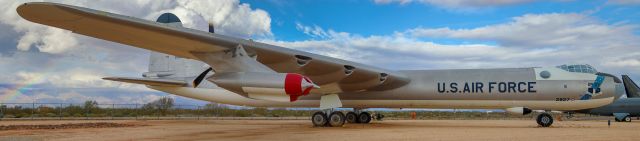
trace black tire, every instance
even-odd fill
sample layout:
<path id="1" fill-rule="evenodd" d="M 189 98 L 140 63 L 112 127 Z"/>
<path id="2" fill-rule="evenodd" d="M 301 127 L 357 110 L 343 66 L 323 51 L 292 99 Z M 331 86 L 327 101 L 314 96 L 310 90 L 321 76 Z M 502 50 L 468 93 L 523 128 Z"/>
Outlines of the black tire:
<path id="1" fill-rule="evenodd" d="M 358 123 L 358 115 L 354 112 L 348 112 L 345 117 L 347 122 L 350 123 Z"/>
<path id="2" fill-rule="evenodd" d="M 327 124 L 328 120 L 324 112 L 319 111 L 313 114 L 311 119 L 313 124 L 315 127 L 319 127 L 323 126 Z"/>
<path id="3" fill-rule="evenodd" d="M 629 116 L 625 116 L 627 117 L 624 117 L 623 121 L 627 122 L 631 122 L 631 117 Z"/>
<path id="4" fill-rule="evenodd" d="M 541 114 L 537 116 L 536 120 L 539 126 L 544 127 L 548 127 L 552 125 L 553 123 L 553 118 L 550 114 L 546 113 L 541 113 Z"/>
<path id="5" fill-rule="evenodd" d="M 358 122 L 361 123 L 370 123 L 371 119 L 371 114 L 367 112 L 361 112 L 358 116 Z"/>
<path id="6" fill-rule="evenodd" d="M 342 127 L 344 125 L 345 121 L 345 116 L 342 112 L 338 111 L 336 111 L 331 113 L 328 119 L 329 125 L 329 126 L 334 127 Z"/>
<path id="7" fill-rule="evenodd" d="M 614 117 L 614 120 L 617 122 L 621 122 L 621 120 L 619 120 L 619 119 Z"/>

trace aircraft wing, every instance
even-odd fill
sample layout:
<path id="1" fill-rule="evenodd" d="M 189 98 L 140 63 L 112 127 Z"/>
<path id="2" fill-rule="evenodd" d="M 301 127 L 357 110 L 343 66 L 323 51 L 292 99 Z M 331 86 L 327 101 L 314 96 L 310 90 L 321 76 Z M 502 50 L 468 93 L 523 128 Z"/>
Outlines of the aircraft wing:
<path id="1" fill-rule="evenodd" d="M 142 84 L 146 85 L 159 86 L 163 86 L 178 87 L 185 86 L 188 84 L 187 83 L 183 81 L 172 80 L 158 79 L 142 78 L 138 78 L 118 77 L 106 77 L 102 79 L 104 79 L 107 80 L 125 82 L 130 83 Z"/>
<path id="2" fill-rule="evenodd" d="M 407 84 L 409 80 L 404 74 L 394 71 L 329 57 L 243 39 L 161 23 L 80 7 L 61 4 L 40 2 L 26 3 L 18 7 L 17 12 L 24 18 L 30 21 L 69 30 L 75 33 L 146 49 L 180 57 L 199 60 L 193 53 L 210 53 L 221 52 L 242 45 L 250 56 L 256 56 L 257 61 L 277 72 L 284 73 L 299 73 L 311 78 L 315 83 L 322 86 L 324 93 L 332 93 L 348 91 L 381 90 L 393 89 Z"/>

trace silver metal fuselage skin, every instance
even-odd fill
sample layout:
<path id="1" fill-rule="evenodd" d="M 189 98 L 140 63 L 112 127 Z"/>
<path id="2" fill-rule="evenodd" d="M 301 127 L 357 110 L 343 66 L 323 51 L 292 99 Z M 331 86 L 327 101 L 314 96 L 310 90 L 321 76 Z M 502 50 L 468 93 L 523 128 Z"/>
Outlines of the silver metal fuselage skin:
<path id="1" fill-rule="evenodd" d="M 613 116 L 615 112 L 616 113 L 627 113 L 631 116 L 636 116 L 634 117 L 640 116 L 640 98 L 621 98 L 608 105 L 601 107 L 590 109 L 577 111 L 577 112 L 604 116 Z"/>
<path id="2" fill-rule="evenodd" d="M 549 68 L 516 68 L 494 69 L 460 69 L 438 70 L 416 70 L 400 71 L 411 79 L 410 83 L 396 89 L 381 91 L 347 92 L 338 94 L 344 107 L 353 108 L 454 108 L 477 109 L 498 109 L 514 107 L 525 107 L 537 110 L 576 110 L 599 107 L 609 104 L 624 93 L 624 89 L 621 83 L 615 83 L 613 77 L 606 77 L 600 87 L 601 91 L 588 100 L 580 100 L 598 75 L 585 73 L 565 72 L 554 67 Z M 150 86 L 149 87 L 157 90 L 193 98 L 228 104 L 261 107 L 318 107 L 321 94 L 312 94 L 301 97 L 299 101 L 293 102 L 280 102 L 252 99 L 221 89 L 217 89 L 209 83 L 209 88 L 198 88 L 182 87 L 178 88 Z M 539 72 L 544 70 L 551 71 L 552 76 L 548 79 L 540 78 Z"/>

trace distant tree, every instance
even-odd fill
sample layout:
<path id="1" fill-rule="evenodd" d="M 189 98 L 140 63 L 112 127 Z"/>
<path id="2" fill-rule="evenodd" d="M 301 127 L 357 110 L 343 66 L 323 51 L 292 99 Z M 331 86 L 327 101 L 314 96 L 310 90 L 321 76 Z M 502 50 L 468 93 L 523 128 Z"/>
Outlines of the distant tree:
<path id="1" fill-rule="evenodd" d="M 95 101 L 87 100 L 89 101 L 85 101 L 84 104 L 84 108 L 87 109 L 92 109 L 97 108 L 98 104 L 96 101 Z"/>
<path id="2" fill-rule="evenodd" d="M 99 110 L 98 103 L 95 101 L 94 101 L 89 100 L 84 102 L 84 107 L 83 107 L 85 111 L 85 116 L 91 116 L 88 114 L 98 114 Z"/>
<path id="3" fill-rule="evenodd" d="M 0 118 L 2 118 L 6 115 L 5 114 L 7 107 L 6 105 L 1 105 L 0 108 Z"/>
<path id="4" fill-rule="evenodd" d="M 37 116 L 46 117 L 55 116 L 56 110 L 53 108 L 45 105 L 41 105 L 37 107 Z"/>
<path id="5" fill-rule="evenodd" d="M 160 111 L 161 115 L 166 115 L 169 109 L 171 109 L 174 105 L 174 99 L 170 97 L 164 97 L 157 100 L 159 102 L 158 106 L 157 106 Z"/>
<path id="6" fill-rule="evenodd" d="M 80 117 L 86 113 L 86 112 L 83 107 L 82 107 L 78 105 L 71 105 L 71 104 L 63 108 L 63 115 L 67 117 Z"/>
<path id="7" fill-rule="evenodd" d="M 156 110 L 160 113 L 160 115 L 164 116 L 168 113 L 169 109 L 170 109 L 174 106 L 174 102 L 173 98 L 169 97 L 163 97 L 159 99 L 146 104 L 143 107 L 143 109 Z"/>
<path id="8" fill-rule="evenodd" d="M 206 109 L 216 109 L 221 108 L 221 105 L 216 103 L 210 102 L 212 103 L 208 103 L 203 107 Z"/>
<path id="9" fill-rule="evenodd" d="M 269 110 L 267 108 L 261 107 L 257 107 L 252 109 L 248 112 L 251 112 L 252 116 L 259 117 L 264 117 L 269 116 Z"/>

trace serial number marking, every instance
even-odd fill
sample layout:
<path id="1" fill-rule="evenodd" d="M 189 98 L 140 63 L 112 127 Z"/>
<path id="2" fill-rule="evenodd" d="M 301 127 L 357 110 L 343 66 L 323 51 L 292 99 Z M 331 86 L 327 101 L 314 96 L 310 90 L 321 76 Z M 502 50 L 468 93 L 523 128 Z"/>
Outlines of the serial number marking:
<path id="1" fill-rule="evenodd" d="M 575 101 L 575 98 L 556 98 L 555 101 Z"/>

